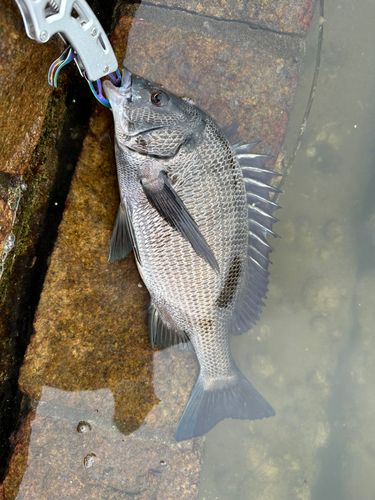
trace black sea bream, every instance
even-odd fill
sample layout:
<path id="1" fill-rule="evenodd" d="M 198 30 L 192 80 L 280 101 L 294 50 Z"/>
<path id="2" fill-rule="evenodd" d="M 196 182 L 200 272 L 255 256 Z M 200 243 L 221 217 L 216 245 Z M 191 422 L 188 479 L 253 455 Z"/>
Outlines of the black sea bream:
<path id="1" fill-rule="evenodd" d="M 224 418 L 258 419 L 275 415 L 274 410 L 249 382 L 233 361 L 230 350 L 230 336 L 247 332 L 258 317 L 268 285 L 268 256 L 271 249 L 265 237 L 276 219 L 271 215 L 278 206 L 269 200 L 269 192 L 276 190 L 267 184 L 276 173 L 263 169 L 263 165 L 269 157 L 251 153 L 255 143 L 231 146 L 225 134 L 216 125 L 209 116 L 186 99 L 178 97 L 162 88 L 124 70 L 122 87 L 117 88 L 108 81 L 104 83 L 106 95 L 112 107 L 115 124 L 116 158 L 121 201 L 111 241 L 110 260 L 122 259 L 133 247 L 139 271 L 151 297 L 149 316 L 149 334 L 152 345 L 163 347 L 178 344 L 187 348 L 192 345 L 199 361 L 200 373 L 176 431 L 176 440 L 183 440 L 202 435 Z"/>

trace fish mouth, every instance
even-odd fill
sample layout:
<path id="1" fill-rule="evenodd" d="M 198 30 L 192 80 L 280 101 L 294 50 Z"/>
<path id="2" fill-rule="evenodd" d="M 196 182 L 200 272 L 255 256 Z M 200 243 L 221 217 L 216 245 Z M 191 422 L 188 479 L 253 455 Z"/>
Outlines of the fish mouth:
<path id="1" fill-rule="evenodd" d="M 103 87 L 105 95 L 107 99 L 111 105 L 112 109 L 116 109 L 122 103 L 125 97 L 130 103 L 132 96 L 132 73 L 125 68 L 124 68 L 122 72 L 122 84 L 120 87 L 116 87 L 111 81 L 107 80 L 103 81 Z"/>
<path id="2" fill-rule="evenodd" d="M 117 87 L 109 80 L 105 80 L 103 83 L 104 94 L 109 102 L 113 112 L 115 124 L 121 124 L 123 131 L 127 134 L 131 134 L 131 124 L 127 112 L 127 106 L 132 100 L 132 73 L 125 68 L 122 70 L 122 82 L 121 86 Z"/>
<path id="3" fill-rule="evenodd" d="M 149 124 L 143 125 L 141 121 L 139 124 L 135 118 L 131 119 L 131 110 L 133 101 L 140 99 L 135 88 L 133 93 L 133 74 L 125 68 L 122 71 L 122 82 L 121 86 L 117 87 L 109 80 L 105 80 L 103 83 L 103 87 L 105 96 L 109 102 L 113 112 L 115 124 L 119 124 L 123 132 L 130 137 L 132 137 L 165 127 L 158 125 L 152 126 Z M 138 126 L 134 127 L 135 123 Z"/>

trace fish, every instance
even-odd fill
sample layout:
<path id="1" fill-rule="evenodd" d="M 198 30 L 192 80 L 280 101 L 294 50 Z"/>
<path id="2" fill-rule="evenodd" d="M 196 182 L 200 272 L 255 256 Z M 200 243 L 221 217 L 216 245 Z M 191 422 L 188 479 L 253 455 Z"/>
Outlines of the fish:
<path id="1" fill-rule="evenodd" d="M 272 249 L 267 240 L 267 234 L 275 235 L 271 225 L 278 220 L 272 214 L 279 206 L 270 199 L 270 193 L 280 192 L 269 183 L 278 174 L 263 167 L 270 156 L 254 153 L 255 142 L 246 144 L 230 141 L 236 134 L 238 125 L 232 125 L 221 130 L 209 116 L 188 98 L 179 96 L 124 69 L 122 75 L 122 85 L 118 88 L 108 81 L 104 82 L 104 91 L 113 111 L 115 134 L 115 153 L 120 196 L 120 203 L 111 238 L 109 258 L 111 262 L 124 258 L 133 249 L 139 272 L 150 294 L 148 328 L 151 345 L 162 347 L 176 346 L 183 350 L 194 349 L 200 366 L 199 375 L 176 430 L 175 439 L 181 441 L 204 435 L 224 418 L 255 420 L 275 415 L 274 409 L 252 385 L 234 362 L 230 348 L 230 336 L 246 333 L 257 320 L 267 291 L 269 256 Z"/>

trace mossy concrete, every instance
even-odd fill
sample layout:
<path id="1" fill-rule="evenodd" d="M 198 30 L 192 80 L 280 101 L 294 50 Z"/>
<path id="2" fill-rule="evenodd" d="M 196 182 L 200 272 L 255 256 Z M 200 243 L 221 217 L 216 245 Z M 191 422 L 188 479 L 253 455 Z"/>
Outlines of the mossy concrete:
<path id="1" fill-rule="evenodd" d="M 21 323 L 29 311 L 24 306 L 23 295 L 28 286 L 34 255 L 30 250 L 35 245 L 57 169 L 56 157 L 53 153 L 57 134 L 65 111 L 65 98 L 66 86 L 62 86 L 62 93 L 57 92 L 51 102 L 52 90 L 46 80 L 49 62 L 56 58 L 62 45 L 56 38 L 49 46 L 42 47 L 40 61 L 35 65 L 35 43 L 26 37 L 21 17 L 14 2 L 5 0 L 0 11 L 0 51 L 0 149 L 2 162 L 0 168 L 0 256 L 3 261 L 3 244 L 10 234 L 17 206 L 18 213 L 13 230 L 17 244 L 4 262 L 4 270 L 0 284 L 0 386 L 0 444 L 2 460 L 6 456 L 10 443 L 8 439 L 9 433 L 16 424 L 19 405 L 15 382 L 19 366 L 19 354 L 24 352 L 26 338 Z M 22 184 L 28 187 L 18 205 Z"/>
<path id="2" fill-rule="evenodd" d="M 79 120 L 72 124 L 71 119 L 77 118 L 77 112 L 72 112 L 72 99 L 77 97 L 83 88 L 76 80 L 71 91 L 68 81 L 74 77 L 74 68 L 68 68 L 59 77 L 59 88 L 54 90 L 47 83 L 48 67 L 62 50 L 61 40 L 56 36 L 49 44 L 41 45 L 27 38 L 21 16 L 14 1 L 4 0 L 0 14 L 1 47 L 0 66 L 0 148 L 2 159 L 0 170 L 0 252 L 3 270 L 0 286 L 0 435 L 0 476 L 2 475 L 5 461 L 12 445 L 10 435 L 17 427 L 20 405 L 20 394 L 17 387 L 18 372 L 29 338 L 32 321 L 54 236 L 52 236 L 62 215 L 58 205 L 66 190 L 75 165 L 74 157 L 82 145 L 82 130 L 87 129 L 88 113 L 87 108 L 91 110 L 91 99 L 84 99 L 84 104 L 80 103 Z M 10 253 L 3 252 L 3 244 L 12 231 L 16 243 Z"/>
<path id="3" fill-rule="evenodd" d="M 58 37 L 54 37 L 48 44 L 37 44 L 26 36 L 21 16 L 14 2 L 10 0 L 3 0 L 0 16 L 0 51 L 1 55 L 0 64 L 1 81 L 0 92 L 0 152 L 2 160 L 0 170 L 14 175 L 23 174 L 30 159 L 33 149 L 37 144 L 42 131 L 44 119 L 52 89 L 48 84 L 46 76 L 51 62 L 58 57 L 62 47 L 62 42 Z"/>
<path id="4" fill-rule="evenodd" d="M 0 250 L 10 233 L 13 217 L 13 210 L 9 201 L 9 189 L 14 188 L 18 178 L 13 177 L 24 173 L 42 133 L 43 125 L 52 89 L 48 84 L 46 77 L 50 63 L 58 56 L 62 46 L 61 40 L 56 37 L 48 44 L 41 46 L 39 51 L 37 45 L 26 36 L 21 16 L 15 3 L 11 0 L 3 0 L 0 15 L 0 129 L 0 155 L 1 159 L 0 172 Z"/>
<path id="5" fill-rule="evenodd" d="M 147 315 L 149 296 L 139 277 L 132 254 L 121 262 L 108 263 L 108 244 L 119 202 L 113 152 L 113 143 L 108 133 L 112 127 L 112 114 L 98 104 L 90 123 L 90 127 L 73 180 L 34 324 L 35 331 L 25 357 L 19 380 L 21 390 L 37 402 L 32 437 L 34 446 L 43 448 L 49 466 L 37 457 L 29 463 L 30 475 L 25 476 L 17 498 L 41 499 L 58 490 L 68 498 L 71 487 L 64 474 L 50 474 L 58 435 L 58 451 L 66 464 L 65 471 L 75 469 L 74 460 L 80 459 L 81 474 L 74 488 L 75 494 L 79 496 L 80 484 L 86 485 L 85 494 L 93 498 L 101 491 L 104 499 L 111 489 L 126 491 L 127 484 L 143 474 L 156 474 L 155 479 L 167 498 L 174 498 L 178 487 L 181 491 L 181 498 L 194 498 L 185 484 L 198 483 L 200 456 L 200 439 L 192 448 L 190 443 L 176 446 L 173 435 L 197 373 L 195 356 L 172 350 L 160 352 L 151 349 L 147 332 Z M 87 438 L 98 461 L 88 473 L 83 465 L 84 456 L 78 455 L 71 448 L 78 422 L 82 420 L 89 421 L 94 431 Z M 128 464 L 137 455 L 142 461 L 132 472 L 125 468 L 120 479 L 119 463 Z M 163 456 L 169 466 L 156 471 L 152 457 Z M 116 447 L 116 453 L 108 460 L 108 440 Z M 105 478 L 110 467 L 115 467 L 107 486 Z M 141 498 L 150 498 L 151 476 L 149 487 Z M 181 462 L 190 473 L 181 474 Z"/>

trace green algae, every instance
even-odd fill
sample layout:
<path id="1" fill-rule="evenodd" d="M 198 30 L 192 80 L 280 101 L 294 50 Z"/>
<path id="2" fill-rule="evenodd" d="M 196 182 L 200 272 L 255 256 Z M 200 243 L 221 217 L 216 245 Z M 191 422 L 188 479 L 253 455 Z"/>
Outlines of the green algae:
<path id="1" fill-rule="evenodd" d="M 57 134 L 61 128 L 62 119 L 65 109 L 63 91 L 53 96 L 48 105 L 43 133 L 37 147 L 33 153 L 30 163 L 23 180 L 29 188 L 21 197 L 18 212 L 13 229 L 16 240 L 15 246 L 5 261 L 4 271 L 0 285 L 0 315 L 2 319 L 0 330 L 0 386 L 15 360 L 14 355 L 13 336 L 10 331 L 9 323 L 16 320 L 15 314 L 17 306 L 14 300 L 21 292 L 18 288 L 19 283 L 22 282 L 22 277 L 16 271 L 16 261 L 21 257 L 25 257 L 25 264 L 30 268 L 32 263 L 33 255 L 27 255 L 28 251 L 33 248 L 38 227 L 41 223 L 43 209 L 47 203 L 54 177 L 53 172 L 58 166 L 46 161 L 55 144 Z"/>
<path id="2" fill-rule="evenodd" d="M 17 387 L 18 371 L 32 331 L 32 323 L 40 292 L 61 217 L 66 195 L 86 130 L 92 100 L 85 84 L 77 74 L 73 65 L 62 76 L 59 81 L 59 88 L 54 91 L 48 103 L 43 123 L 43 130 L 38 144 L 33 151 L 31 158 L 23 178 L 6 174 L 12 183 L 8 183 L 8 191 L 20 188 L 21 182 L 26 188 L 22 193 L 14 225 L 12 230 L 15 237 L 15 245 L 5 260 L 4 270 L 0 286 L 0 315 L 2 319 L 0 326 L 0 404 L 2 399 L 9 408 L 8 414 L 0 415 L 0 437 L 5 446 L 18 421 L 21 397 Z M 0 475 L 4 465 L 0 464 Z M 12 401 L 10 407 L 8 401 Z"/>
<path id="3" fill-rule="evenodd" d="M 64 93 L 66 84 L 54 93 L 49 102 L 43 126 L 43 131 L 38 144 L 33 153 L 29 164 L 21 181 L 27 185 L 27 189 L 23 194 L 20 200 L 19 209 L 13 228 L 13 232 L 16 237 L 16 244 L 10 257 L 6 262 L 2 281 L 0 283 L 0 309 L 7 295 L 6 290 L 15 278 L 18 282 L 18 277 L 13 276 L 14 264 L 17 258 L 23 256 L 35 243 L 34 233 L 36 224 L 40 223 L 38 216 L 48 201 L 54 181 L 54 172 L 57 168 L 50 159 L 58 137 L 61 132 L 64 114 L 66 110 Z"/>
<path id="4" fill-rule="evenodd" d="M 130 432 L 140 425 L 157 400 L 153 397 L 151 351 L 148 340 L 145 314 L 149 299 L 146 289 L 138 286 L 140 280 L 132 257 L 127 258 L 122 265 L 107 263 L 108 243 L 113 222 L 118 205 L 117 180 L 113 165 L 113 142 L 100 140 L 111 127 L 111 116 L 106 109 L 95 109 L 74 178 L 48 272 L 35 323 L 35 334 L 28 349 L 19 382 L 22 391 L 37 399 L 41 393 L 42 387 L 46 385 L 66 391 L 93 390 L 109 386 L 116 396 L 115 424 L 125 432 Z"/>

